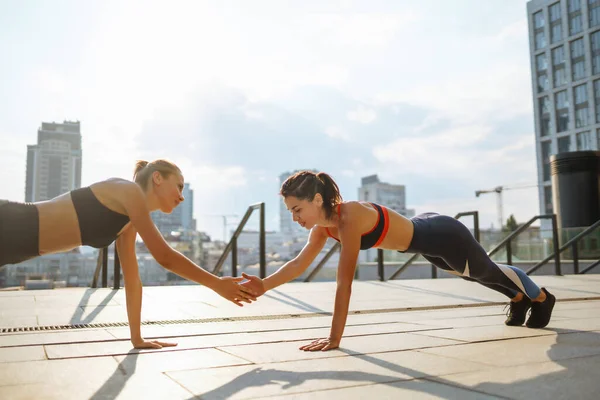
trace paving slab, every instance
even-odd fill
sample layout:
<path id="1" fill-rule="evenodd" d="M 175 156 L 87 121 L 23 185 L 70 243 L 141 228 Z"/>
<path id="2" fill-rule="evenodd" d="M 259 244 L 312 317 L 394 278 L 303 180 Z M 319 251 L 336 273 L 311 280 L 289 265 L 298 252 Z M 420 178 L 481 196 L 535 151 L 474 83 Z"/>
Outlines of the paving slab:
<path id="1" fill-rule="evenodd" d="M 522 338 L 500 341 L 495 341 L 425 349 L 421 350 L 422 352 L 495 366 L 513 366 L 540 363 L 596 355 L 600 355 L 600 332 L 566 332 L 568 333 L 528 338 Z"/>
<path id="2" fill-rule="evenodd" d="M 203 399 L 213 399 L 224 398 L 239 399 L 270 396 L 278 396 L 288 393 L 300 393 L 310 391 L 316 391 L 376 383 L 389 383 L 432 375 L 442 375 L 464 369 L 468 371 L 478 371 L 487 367 L 476 363 L 465 363 L 441 357 L 434 357 L 416 352 L 400 352 L 381 355 L 359 356 L 344 356 L 325 359 L 307 360 L 259 365 L 171 372 L 166 374 L 186 388 Z M 380 398 L 375 391 L 372 396 Z"/>
<path id="3" fill-rule="evenodd" d="M 590 356 L 535 364 L 535 368 L 531 365 L 513 366 L 475 372 L 437 377 L 431 379 L 445 384 L 456 385 L 469 390 L 474 390 L 490 394 L 518 400 L 541 399 L 565 400 L 574 399 L 597 399 L 600 375 L 600 356 Z"/>
<path id="4" fill-rule="evenodd" d="M 297 348 L 313 339 L 329 335 L 336 283 L 290 283 L 266 294 L 257 303 L 239 308 L 200 285 L 144 288 L 142 319 L 152 323 L 141 327 L 145 337 L 177 342 L 179 346 L 152 350 L 136 350 L 131 347 L 128 327 L 113 324 L 127 321 L 124 290 L 73 288 L 52 290 L 0 292 L 0 388 L 0 398 L 21 399 L 101 399 L 158 398 L 191 399 L 201 394 L 205 398 L 367 398 L 516 398 L 598 398 L 590 385 L 597 385 L 600 350 L 600 276 L 534 276 L 534 280 L 558 296 L 554 317 L 546 329 L 537 330 L 503 325 L 505 298 L 483 286 L 457 279 L 403 280 L 388 282 L 355 282 L 348 321 L 340 349 L 324 352 L 303 352 Z M 32 331 L 32 327 L 103 323 L 107 326 Z"/>

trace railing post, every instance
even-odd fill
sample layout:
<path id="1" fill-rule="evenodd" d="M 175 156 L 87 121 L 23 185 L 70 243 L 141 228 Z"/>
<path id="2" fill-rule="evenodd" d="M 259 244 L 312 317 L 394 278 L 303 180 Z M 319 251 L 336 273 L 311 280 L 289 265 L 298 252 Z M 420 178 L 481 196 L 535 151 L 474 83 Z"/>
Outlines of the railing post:
<path id="1" fill-rule="evenodd" d="M 260 268 L 260 278 L 266 278 L 266 248 L 265 225 L 265 202 L 260 203 L 260 242 L 259 246 Z"/>
<path id="2" fill-rule="evenodd" d="M 438 272 L 436 267 L 432 264 L 431 267 L 431 276 L 433 279 L 437 279 L 438 275 L 437 272 Z"/>
<path id="3" fill-rule="evenodd" d="M 477 242 L 480 242 L 480 237 L 479 222 L 478 211 L 475 211 L 474 216 L 473 214 L 474 222 L 474 235 Z"/>
<path id="4" fill-rule="evenodd" d="M 104 247 L 102 250 L 102 287 L 105 288 L 107 287 L 107 274 L 108 254 L 108 247 Z"/>
<path id="5" fill-rule="evenodd" d="M 380 282 L 381 281 L 385 281 L 384 272 L 384 254 L 382 249 L 378 249 L 377 252 L 378 273 L 378 274 Z"/>
<path id="6" fill-rule="evenodd" d="M 555 258 L 555 274 L 560 276 L 562 274 L 561 270 L 559 244 L 559 240 L 557 222 L 557 218 L 556 214 L 552 214 L 552 221 L 553 239 L 553 243 Z"/>
<path id="7" fill-rule="evenodd" d="M 512 265 L 512 253 L 511 240 L 509 240 L 506 244 L 507 262 L 508 265 Z"/>
<path id="8" fill-rule="evenodd" d="M 579 274 L 578 252 L 578 242 L 574 242 L 572 246 L 573 260 L 574 270 L 574 274 Z"/>
<path id="9" fill-rule="evenodd" d="M 114 252 L 114 278 L 113 289 L 116 289 L 115 290 L 120 288 L 120 271 L 121 273 L 120 266 L 120 261 L 117 248 L 115 243 Z"/>
<path id="10" fill-rule="evenodd" d="M 237 267 L 238 263 L 237 258 L 237 238 L 233 236 L 232 241 L 231 261 L 232 263 L 232 276 L 237 278 L 238 274 Z"/>

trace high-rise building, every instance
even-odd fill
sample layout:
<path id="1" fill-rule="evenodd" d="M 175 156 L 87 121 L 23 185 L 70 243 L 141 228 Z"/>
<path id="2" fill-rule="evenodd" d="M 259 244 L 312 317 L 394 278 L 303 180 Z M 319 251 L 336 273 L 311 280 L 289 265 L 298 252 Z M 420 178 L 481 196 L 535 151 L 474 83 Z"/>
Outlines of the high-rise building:
<path id="1" fill-rule="evenodd" d="M 550 155 L 571 151 L 600 149 L 600 0 L 531 0 L 527 4 L 535 128 L 539 192 L 540 214 L 553 214 L 550 162 Z M 543 230 L 548 225 L 549 221 L 542 221 Z"/>
<path id="2" fill-rule="evenodd" d="M 27 161 L 25 195 L 25 202 L 32 202 L 48 200 L 74 189 L 81 187 L 82 151 L 81 146 L 81 126 L 79 121 L 65 121 L 61 123 L 43 123 L 38 130 L 37 145 L 27 145 Z"/>
<path id="3" fill-rule="evenodd" d="M 406 209 L 406 194 L 404 185 L 398 185 L 381 182 L 376 174 L 361 178 L 361 186 L 358 190 L 358 197 L 360 201 L 371 202 L 383 205 L 407 217 L 412 217 L 415 213 L 413 209 Z"/>
<path id="4" fill-rule="evenodd" d="M 164 235 L 168 235 L 172 232 L 183 231 L 196 231 L 196 221 L 193 217 L 193 191 L 190 187 L 189 183 L 185 183 L 184 186 L 183 195 L 185 200 L 170 213 L 172 214 L 166 214 L 158 210 L 151 213 L 151 216 L 159 231 Z"/>
<path id="5" fill-rule="evenodd" d="M 307 231 L 298 224 L 293 221 L 292 215 L 287 209 L 282 197 L 280 195 L 280 231 L 285 238 L 290 238 L 307 235 Z M 287 178 L 292 175 L 300 171 L 301 170 L 295 170 L 291 172 L 284 172 L 279 176 L 280 180 L 280 187 Z M 312 169 L 311 172 L 318 173 L 319 171 Z"/>
<path id="6" fill-rule="evenodd" d="M 377 203 L 395 211 L 404 216 L 409 218 L 415 215 L 415 209 L 406 209 L 406 191 L 404 185 L 400 185 L 385 183 L 380 181 L 377 175 L 372 175 L 361 178 L 361 186 L 358 190 L 358 195 L 359 201 Z M 359 255 L 360 262 L 374 261 L 377 254 L 377 249 L 368 249 Z"/>

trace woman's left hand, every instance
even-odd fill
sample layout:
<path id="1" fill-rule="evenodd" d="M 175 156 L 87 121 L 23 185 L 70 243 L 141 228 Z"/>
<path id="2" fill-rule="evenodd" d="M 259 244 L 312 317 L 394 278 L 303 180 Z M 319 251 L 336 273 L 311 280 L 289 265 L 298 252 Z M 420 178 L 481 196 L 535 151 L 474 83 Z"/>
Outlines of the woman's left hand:
<path id="1" fill-rule="evenodd" d="M 340 340 L 338 339 L 326 338 L 315 340 L 309 344 L 300 347 L 299 350 L 310 351 L 326 351 L 332 349 L 338 348 L 339 346 Z"/>

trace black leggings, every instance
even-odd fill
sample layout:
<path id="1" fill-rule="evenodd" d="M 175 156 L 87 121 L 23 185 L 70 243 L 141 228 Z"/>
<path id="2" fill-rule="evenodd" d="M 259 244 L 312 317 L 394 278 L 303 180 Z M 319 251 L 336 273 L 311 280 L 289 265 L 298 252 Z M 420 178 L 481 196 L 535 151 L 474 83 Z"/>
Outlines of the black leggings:
<path id="1" fill-rule="evenodd" d="M 0 200 L 0 267 L 7 264 L 14 264 L 39 256 L 39 217 L 37 207 L 31 204 L 8 202 Z"/>
<path id="2" fill-rule="evenodd" d="M 430 262 L 437 267 L 458 275 L 467 280 L 476 281 L 513 299 L 520 292 L 531 298 L 537 298 L 540 293 L 539 287 L 521 270 L 513 266 L 494 263 L 465 226 L 454 218 L 434 213 L 424 213 L 410 219 L 414 226 L 414 234 L 410 245 L 406 252 L 421 254 Z"/>

